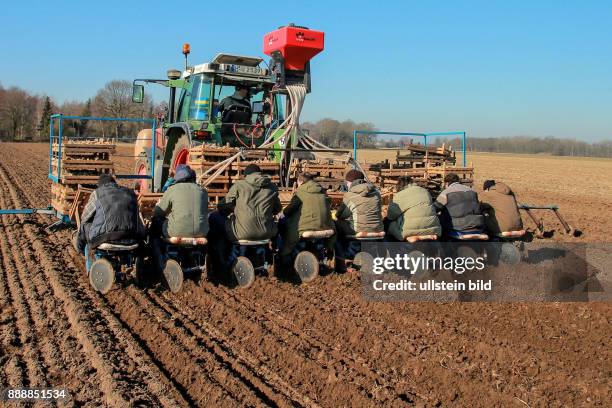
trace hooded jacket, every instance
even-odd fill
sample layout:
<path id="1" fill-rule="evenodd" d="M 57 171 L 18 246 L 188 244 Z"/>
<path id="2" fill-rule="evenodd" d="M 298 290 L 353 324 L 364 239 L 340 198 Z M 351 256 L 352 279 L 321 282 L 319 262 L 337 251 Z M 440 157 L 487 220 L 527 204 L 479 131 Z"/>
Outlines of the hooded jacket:
<path id="1" fill-rule="evenodd" d="M 156 206 L 154 212 L 154 217 L 167 217 L 163 224 L 162 231 L 165 237 L 185 237 L 192 238 L 205 237 L 208 233 L 209 229 L 208 216 L 208 192 L 193 181 L 187 180 L 183 180 L 178 173 L 174 182 L 166 191 L 160 201 Z"/>
<path id="2" fill-rule="evenodd" d="M 379 192 L 372 184 L 360 179 L 353 182 L 348 192 L 344 193 L 343 202 L 337 212 L 337 217 L 339 221 L 338 225 L 344 235 L 354 235 L 359 232 L 380 232 L 384 230 L 382 219 L 382 200 Z"/>
<path id="3" fill-rule="evenodd" d="M 334 229 L 334 225 L 331 213 L 331 200 L 322 187 L 316 182 L 311 180 L 300 185 L 294 194 L 290 202 L 283 211 L 286 218 L 285 223 L 285 229 L 283 239 L 283 254 L 288 255 L 299 240 L 300 234 L 306 231 L 314 231 Z"/>
<path id="4" fill-rule="evenodd" d="M 394 194 L 393 199 L 388 207 L 387 218 L 390 222 L 388 228 L 388 233 L 397 240 L 404 241 L 406 237 L 412 236 L 435 235 L 441 236 L 441 227 L 436 212 L 431 195 L 426 189 L 416 185 L 411 185 Z"/>
<path id="5" fill-rule="evenodd" d="M 226 223 L 226 232 L 230 241 L 244 240 L 259 240 L 270 239 L 276 235 L 278 230 L 274 216 L 282 210 L 277 187 L 268 176 L 257 172 L 247 175 L 245 179 L 239 181 L 231 187 L 225 199 L 225 206 L 233 206 L 233 211 Z"/>
<path id="6" fill-rule="evenodd" d="M 485 224 L 488 231 L 494 234 L 500 234 L 501 232 L 518 231 L 523 229 L 523 226 L 520 214 L 514 194 L 510 188 L 504 183 L 498 182 L 487 190 L 483 191 L 480 196 L 483 210 L 485 214 Z"/>
<path id="7" fill-rule="evenodd" d="M 477 193 L 469 187 L 458 182 L 455 182 L 442 191 L 436 200 L 441 212 L 440 220 L 444 231 L 457 231 L 461 232 L 470 231 L 480 231 L 484 230 L 484 218 L 480 210 L 480 206 Z"/>

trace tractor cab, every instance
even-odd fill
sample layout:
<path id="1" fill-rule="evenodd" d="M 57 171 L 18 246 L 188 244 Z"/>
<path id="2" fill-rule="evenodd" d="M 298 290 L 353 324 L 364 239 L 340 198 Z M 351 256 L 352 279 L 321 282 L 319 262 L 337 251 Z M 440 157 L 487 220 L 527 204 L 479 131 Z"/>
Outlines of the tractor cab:
<path id="1" fill-rule="evenodd" d="M 170 95 L 167 114 L 164 120 L 164 127 L 167 135 L 174 132 L 170 129 L 177 128 L 182 133 L 188 133 L 191 140 L 235 146 L 252 145 L 265 134 L 264 129 L 283 121 L 285 96 L 271 91 L 275 84 L 267 68 L 260 67 L 263 58 L 225 54 L 218 54 L 211 62 L 188 67 L 182 73 L 176 70 L 168 70 L 168 80 L 156 80 L 138 79 L 134 81 L 133 101 L 137 102 L 141 100 L 144 92 L 140 82 L 161 84 L 170 88 Z"/>

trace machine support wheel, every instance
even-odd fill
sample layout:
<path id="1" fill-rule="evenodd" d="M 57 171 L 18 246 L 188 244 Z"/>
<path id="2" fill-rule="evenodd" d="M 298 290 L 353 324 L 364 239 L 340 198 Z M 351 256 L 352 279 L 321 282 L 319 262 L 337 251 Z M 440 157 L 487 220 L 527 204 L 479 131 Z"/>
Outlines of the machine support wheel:
<path id="1" fill-rule="evenodd" d="M 106 294 L 113 286 L 115 279 L 115 273 L 112 264 L 107 259 L 101 258 L 92 263 L 89 272 L 89 279 L 91 284 L 94 289 L 102 294 Z"/>
<path id="2" fill-rule="evenodd" d="M 301 251 L 296 257 L 294 263 L 294 268 L 296 272 L 302 283 L 306 283 L 311 281 L 315 279 L 319 273 L 319 262 L 316 256 L 312 253 L 308 251 Z"/>
<path id="3" fill-rule="evenodd" d="M 507 264 L 513 266 L 517 265 L 521 259 L 521 252 L 515 244 L 511 242 L 505 242 L 501 244 L 499 259 L 502 263 Z"/>
<path id="4" fill-rule="evenodd" d="M 169 289 L 173 293 L 177 293 L 181 290 L 184 278 L 183 272 L 181 267 L 179 263 L 172 259 L 166 261 L 165 266 L 163 270 L 163 276 L 166 283 Z"/>
<path id="5" fill-rule="evenodd" d="M 373 266 L 374 260 L 371 254 L 367 252 L 361 251 L 354 256 L 352 263 L 355 269 L 364 273 L 368 274 L 373 272 Z"/>
<path id="6" fill-rule="evenodd" d="M 231 270 L 238 287 L 245 288 L 251 286 L 255 279 L 255 273 L 254 268 L 250 260 L 243 256 L 239 256 L 233 264 Z"/>

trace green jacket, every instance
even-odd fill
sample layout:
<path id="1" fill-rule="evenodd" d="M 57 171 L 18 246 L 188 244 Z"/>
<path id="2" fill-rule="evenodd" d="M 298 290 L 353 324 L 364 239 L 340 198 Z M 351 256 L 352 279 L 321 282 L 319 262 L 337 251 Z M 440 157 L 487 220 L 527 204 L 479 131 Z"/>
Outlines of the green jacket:
<path id="1" fill-rule="evenodd" d="M 416 185 L 412 185 L 394 194 L 393 199 L 388 207 L 387 218 L 390 221 L 387 232 L 396 239 L 402 241 L 408 236 L 437 235 L 441 235 L 441 227 L 430 193 L 425 189 Z"/>
<path id="2" fill-rule="evenodd" d="M 301 233 L 305 231 L 309 231 L 333 229 L 334 225 L 331 215 L 331 200 L 322 187 L 316 181 L 309 181 L 299 186 L 288 205 L 283 211 L 284 214 L 287 218 L 287 223 L 290 220 L 295 220 L 297 225 L 297 230 Z"/>
<path id="3" fill-rule="evenodd" d="M 334 229 L 334 225 L 331 213 L 331 200 L 322 187 L 316 181 L 309 181 L 299 186 L 292 198 L 290 202 L 283 211 L 285 218 L 285 230 L 283 236 L 283 255 L 289 255 L 299 240 L 299 235 L 305 231 L 313 231 Z"/>
<path id="4" fill-rule="evenodd" d="M 353 235 L 359 232 L 380 232 L 384 230 L 382 219 L 382 200 L 379 191 L 371 184 L 363 180 L 357 180 L 352 183 L 350 190 L 343 195 L 343 202 L 337 211 L 338 225 L 344 235 Z"/>
<path id="5" fill-rule="evenodd" d="M 274 218 L 282 209 L 277 187 L 268 176 L 257 173 L 251 173 L 231 187 L 225 199 L 225 206 L 233 206 L 233 212 L 228 219 L 226 225 L 226 233 L 231 241 L 244 240 L 257 240 L 270 239 L 276 235 L 278 231 L 277 224 Z"/>
<path id="6" fill-rule="evenodd" d="M 206 236 L 209 230 L 208 215 L 208 192 L 193 182 L 180 182 L 172 185 L 168 188 L 154 210 L 154 217 L 166 217 L 162 230 L 165 237 L 188 237 L 193 238 Z"/>

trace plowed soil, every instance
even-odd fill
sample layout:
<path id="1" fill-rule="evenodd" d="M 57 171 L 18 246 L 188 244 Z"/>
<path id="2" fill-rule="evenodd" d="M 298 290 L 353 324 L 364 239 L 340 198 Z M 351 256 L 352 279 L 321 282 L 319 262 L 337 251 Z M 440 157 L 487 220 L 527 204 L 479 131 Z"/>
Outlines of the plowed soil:
<path id="1" fill-rule="evenodd" d="M 66 405 L 105 406 L 287 406 L 480 406 L 487 407 L 608 406 L 612 398 L 611 384 L 610 325 L 612 306 L 604 303 L 559 304 L 413 303 L 377 303 L 364 301 L 357 276 L 330 274 L 302 287 L 270 278 L 259 278 L 249 290 L 234 290 L 206 282 L 200 287 L 189 281 L 177 296 L 158 288 L 118 287 L 104 297 L 92 291 L 85 274 L 83 258 L 70 247 L 70 230 L 47 232 L 48 216 L 1 216 L 0 226 L 0 387 L 65 387 L 72 396 Z M 0 144 L 0 208 L 41 207 L 49 203 L 47 144 Z M 587 216 L 589 208 L 562 208 L 571 221 L 584 222 L 585 236 L 601 227 L 595 218 Z M 525 192 L 525 200 L 540 201 L 535 186 Z M 529 175 L 530 167 L 512 170 Z"/>

